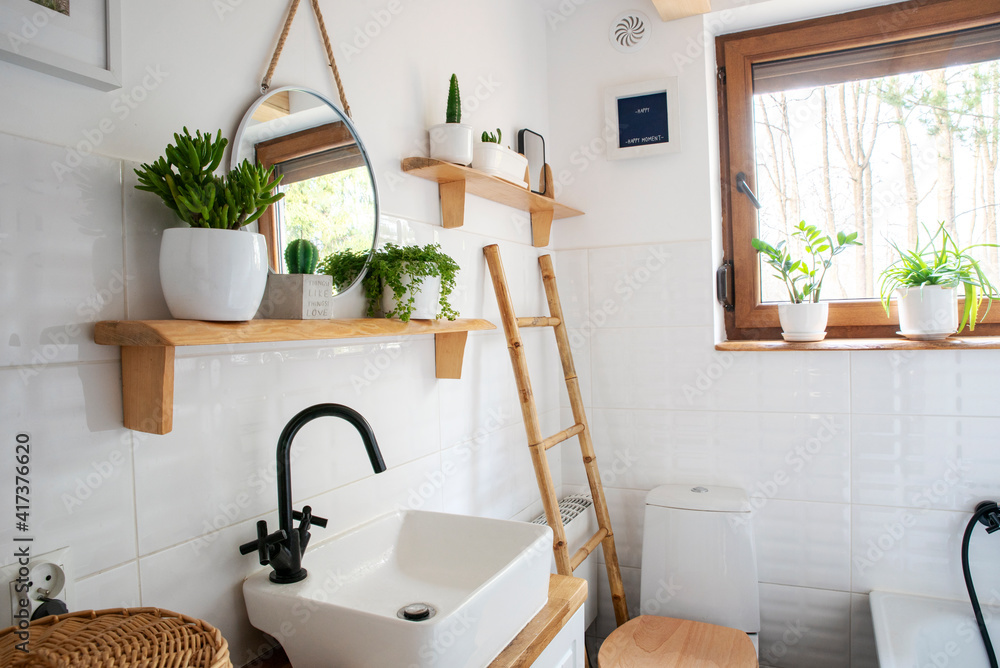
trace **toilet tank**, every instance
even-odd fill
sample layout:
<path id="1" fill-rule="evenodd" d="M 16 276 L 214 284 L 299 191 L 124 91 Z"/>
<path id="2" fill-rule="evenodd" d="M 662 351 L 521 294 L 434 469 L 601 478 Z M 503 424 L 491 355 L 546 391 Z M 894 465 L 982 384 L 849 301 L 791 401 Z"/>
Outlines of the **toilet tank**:
<path id="1" fill-rule="evenodd" d="M 756 557 L 751 524 L 749 499 L 744 489 L 690 485 L 663 485 L 648 493 L 645 509 L 641 578 L 641 613 L 700 621 L 739 629 L 749 633 L 759 632 L 760 624 Z"/>

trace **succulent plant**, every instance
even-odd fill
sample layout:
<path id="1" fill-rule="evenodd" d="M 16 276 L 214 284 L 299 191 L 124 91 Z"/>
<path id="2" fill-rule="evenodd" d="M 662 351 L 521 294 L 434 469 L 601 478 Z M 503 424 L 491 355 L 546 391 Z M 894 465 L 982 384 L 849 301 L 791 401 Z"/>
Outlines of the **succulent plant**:
<path id="1" fill-rule="evenodd" d="M 483 132 L 481 138 L 482 142 L 491 143 L 501 144 L 502 136 L 502 131 L 498 127 L 495 135 L 486 131 Z"/>
<path id="2" fill-rule="evenodd" d="M 228 140 L 222 137 L 221 129 L 213 140 L 212 134 L 199 131 L 192 137 L 185 126 L 182 134 L 174 133 L 174 143 L 167 146 L 163 155 L 151 164 L 142 164 L 140 169 L 135 169 L 139 182 L 136 188 L 159 195 L 166 205 L 185 222 L 194 227 L 236 230 L 258 219 L 268 206 L 283 198 L 283 193 L 271 194 L 283 177 L 272 180 L 273 168 L 268 169 L 245 160 L 226 175 L 220 177 L 214 173 L 221 163 Z"/>
<path id="3" fill-rule="evenodd" d="M 291 274 L 314 274 L 319 258 L 319 252 L 316 246 L 310 241 L 306 239 L 297 239 L 291 241 L 286 247 L 284 255 L 287 271 Z"/>
<path id="4" fill-rule="evenodd" d="M 457 77 L 454 73 L 451 77 L 449 91 L 446 114 L 446 123 L 461 123 L 461 107 L 460 92 Z"/>

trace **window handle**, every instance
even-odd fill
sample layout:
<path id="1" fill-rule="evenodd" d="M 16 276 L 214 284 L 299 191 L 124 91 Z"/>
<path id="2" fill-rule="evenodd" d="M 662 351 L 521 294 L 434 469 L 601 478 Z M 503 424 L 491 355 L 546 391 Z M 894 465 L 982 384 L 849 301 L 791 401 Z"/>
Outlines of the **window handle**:
<path id="1" fill-rule="evenodd" d="M 739 172 L 736 177 L 737 185 L 737 191 L 745 194 L 757 210 L 761 209 L 762 205 L 750 188 L 747 182 L 745 172 Z"/>

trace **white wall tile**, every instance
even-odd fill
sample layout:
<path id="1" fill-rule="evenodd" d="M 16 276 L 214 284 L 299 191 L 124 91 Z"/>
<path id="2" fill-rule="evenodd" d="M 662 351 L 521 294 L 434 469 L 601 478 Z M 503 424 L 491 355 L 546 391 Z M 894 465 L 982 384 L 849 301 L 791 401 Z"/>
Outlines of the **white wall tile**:
<path id="1" fill-rule="evenodd" d="M 995 387 L 995 379 L 1000 370 L 1000 351 L 995 350 L 969 351 L 870 351 L 850 353 L 856 363 L 852 364 L 851 395 L 853 409 L 859 413 L 892 414 L 922 414 L 968 416 L 1000 416 L 1000 406 L 991 397 Z"/>
<path id="2" fill-rule="evenodd" d="M 690 326 L 711 325 L 713 318 L 713 300 L 711 276 L 710 241 L 698 241 L 595 249 L 589 252 L 590 279 L 589 300 L 590 316 L 596 326 L 618 327 L 673 326 Z"/>
<path id="3" fill-rule="evenodd" d="M 584 327 L 589 321 L 589 251 L 583 250 L 566 250 L 553 253 L 555 269 L 563 314 L 568 327 L 575 328 Z"/>
<path id="4" fill-rule="evenodd" d="M 741 487 L 754 497 L 839 502 L 849 501 L 850 431 L 846 415 L 692 411 L 612 410 L 596 409 L 591 412 L 592 432 L 605 485 L 647 490 L 662 484 L 693 482 Z M 566 482 L 583 483 L 582 469 L 567 470 Z"/>
<path id="5" fill-rule="evenodd" d="M 145 438 L 137 447 L 136 475 L 141 554 L 146 554 L 267 511 L 276 506 L 274 472 L 277 438 L 286 422 L 300 410 L 317 403 L 341 403 L 359 411 L 371 423 L 387 466 L 394 467 L 439 449 L 437 385 L 433 371 L 432 337 L 396 343 L 309 349 L 215 357 L 185 358 L 176 360 L 174 430 L 166 436 Z M 344 421 L 330 419 L 310 424 L 296 437 L 293 450 L 293 489 L 296 499 L 314 496 L 321 492 L 373 474 L 357 432 Z M 385 391 L 394 392 L 402 401 L 386 403 Z M 162 498 L 175 498 L 171 505 L 162 504 Z M 189 490 L 177 496 L 178 486 Z"/>
<path id="6" fill-rule="evenodd" d="M 962 535 L 972 514 L 946 511 L 892 508 L 854 505 L 852 509 L 852 586 L 855 593 L 867 593 L 872 590 L 886 590 L 963 600 L 967 595 L 962 572 L 961 557 Z M 1000 544 L 991 538 L 978 526 L 970 542 L 970 565 L 978 592 L 1000 591 L 1000 575 L 993 566 L 1000 557 Z"/>
<path id="7" fill-rule="evenodd" d="M 795 668 L 806 665 L 818 668 L 847 668 L 850 664 L 850 612 L 851 602 L 850 593 L 771 584 L 760 584 L 761 628 L 759 636 L 759 658 L 761 664 L 781 668 Z"/>
<path id="8" fill-rule="evenodd" d="M 0 324 L 0 366 L 27 365 L 36 370 L 50 363 L 116 359 L 118 349 L 93 343 L 93 322 L 124 317 L 125 274 L 122 255 L 122 219 L 121 162 L 96 156 L 77 157 L 67 166 L 68 149 L 0 133 L 0 224 L 0 302 L 4 316 Z"/>
<path id="9" fill-rule="evenodd" d="M 850 505 L 844 504 L 818 503 L 770 499 L 756 511 L 752 519 L 757 554 L 759 582 L 844 591 L 850 590 L 850 564 L 851 552 Z"/>
<path id="10" fill-rule="evenodd" d="M 995 447 L 1000 421 L 996 418 L 859 415 L 852 421 L 853 461 L 853 502 L 861 504 L 972 511 L 979 500 L 997 498 L 1000 494 L 1000 455 Z"/>
<path id="11" fill-rule="evenodd" d="M 99 610 L 111 608 L 137 607 L 141 605 L 139 586 L 138 559 L 118 567 L 78 580 L 74 584 L 74 600 L 69 605 L 70 611 L 85 610 Z"/>
<path id="12" fill-rule="evenodd" d="M 596 408 L 709 409 L 840 413 L 849 411 L 849 373 L 847 352 L 789 352 L 784 354 L 719 352 L 714 350 L 713 332 L 710 328 L 679 327 L 678 328 L 596 329 L 593 338 L 593 400 Z"/>
<path id="13" fill-rule="evenodd" d="M 82 365 L 49 367 L 25 386 L 17 369 L 0 370 L 0 423 L 4 428 L 3 470 L 8 473 L 0 478 L 0 493 L 13 504 L 15 488 L 15 438 L 20 432 L 30 435 L 29 531 L 23 533 L 34 537 L 32 552 L 39 555 L 65 546 L 72 547 L 75 579 L 136 559 L 135 524 L 132 475 L 132 445 L 130 433 L 121 428 L 120 373 L 117 363 Z M 0 528 L 0 540 L 9 545 L 16 533 L 12 518 Z M 0 564 L 13 562 L 13 549 L 0 557 Z"/>

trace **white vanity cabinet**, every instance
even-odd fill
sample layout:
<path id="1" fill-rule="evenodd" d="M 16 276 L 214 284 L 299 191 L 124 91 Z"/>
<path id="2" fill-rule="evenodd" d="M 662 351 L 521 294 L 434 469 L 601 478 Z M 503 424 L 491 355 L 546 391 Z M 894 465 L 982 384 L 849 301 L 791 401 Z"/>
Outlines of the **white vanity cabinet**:
<path id="1" fill-rule="evenodd" d="M 584 632 L 584 607 L 581 606 L 549 644 L 539 657 L 531 664 L 533 668 L 586 668 Z"/>

